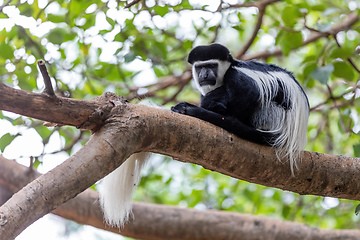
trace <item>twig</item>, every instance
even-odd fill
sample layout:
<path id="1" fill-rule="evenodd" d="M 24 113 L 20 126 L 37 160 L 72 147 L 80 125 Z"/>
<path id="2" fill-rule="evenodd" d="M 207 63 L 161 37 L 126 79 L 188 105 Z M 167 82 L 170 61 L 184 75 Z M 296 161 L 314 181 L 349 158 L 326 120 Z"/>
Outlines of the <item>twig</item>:
<path id="1" fill-rule="evenodd" d="M 136 0 L 132 1 L 132 2 L 125 5 L 125 8 L 129 8 L 134 5 L 140 2 L 142 0 Z"/>
<path id="2" fill-rule="evenodd" d="M 229 4 L 228 6 L 224 7 L 221 8 L 221 10 L 225 9 L 236 8 L 241 8 L 256 7 L 258 8 L 262 6 L 266 6 L 272 4 L 272 3 L 280 1 L 281 0 L 261 0 L 263 1 L 246 2 L 247 3 L 235 4 Z"/>
<path id="3" fill-rule="evenodd" d="M 190 69 L 186 69 L 182 75 L 177 77 L 172 75 L 172 76 L 165 77 L 164 81 L 159 81 L 158 83 L 146 86 L 143 88 L 148 88 L 152 86 L 155 86 L 156 88 L 144 94 L 137 94 L 136 91 L 140 88 L 136 88 L 132 89 L 133 94 L 126 98 L 129 100 L 131 100 L 135 98 L 140 99 L 142 99 L 148 97 L 154 97 L 157 91 L 161 90 L 166 89 L 169 87 L 180 84 L 184 84 L 186 85 L 192 78 L 192 77 Z"/>
<path id="4" fill-rule="evenodd" d="M 346 91 L 341 94 L 337 96 L 333 96 L 329 97 L 324 101 L 311 108 L 310 107 L 310 111 L 316 111 L 322 106 L 328 103 L 332 100 L 335 101 L 333 100 L 338 100 L 342 98 L 346 95 L 350 93 L 354 93 L 354 96 L 356 91 L 360 86 L 358 86 L 356 85 L 353 89 Z M 339 108 L 340 106 L 342 107 L 347 105 L 338 105 Z"/>
<path id="5" fill-rule="evenodd" d="M 265 16 L 266 7 L 269 5 L 279 1 L 279 0 L 265 0 L 253 3 L 255 4 L 255 5 L 258 9 L 259 10 L 257 22 L 253 32 L 250 38 L 245 45 L 236 56 L 236 58 L 241 58 L 247 51 L 253 43 L 255 39 L 257 36 L 257 34 L 261 27 L 263 20 L 264 14 Z"/>
<path id="6" fill-rule="evenodd" d="M 304 46 L 317 40 L 324 37 L 328 37 L 330 35 L 334 35 L 341 31 L 348 30 L 351 26 L 359 21 L 359 17 L 356 12 L 351 12 L 353 13 L 348 14 L 346 18 L 343 21 L 336 25 L 332 27 L 332 29 L 328 32 L 313 32 L 307 39 L 303 41 L 302 46 Z M 249 55 L 250 54 L 244 55 L 240 58 L 238 59 L 242 60 L 263 59 L 265 59 L 272 56 L 280 56 L 283 54 L 280 48 L 278 47 L 273 51 L 271 51 L 267 50 Z"/>
<path id="7" fill-rule="evenodd" d="M 251 37 L 250 38 L 245 45 L 236 56 L 236 58 L 241 58 L 239 57 L 243 56 L 253 43 L 256 37 L 259 30 L 260 30 L 263 19 L 263 17 L 265 13 L 266 6 L 259 8 L 258 19 L 254 30 Z"/>
<path id="8" fill-rule="evenodd" d="M 173 96 L 169 98 L 164 99 L 164 101 L 162 105 L 164 105 L 172 101 L 174 101 L 184 88 L 187 84 L 187 82 L 182 82 L 179 87 L 175 94 L 173 94 Z"/>
<path id="9" fill-rule="evenodd" d="M 360 73 L 360 69 L 356 66 L 354 62 L 351 58 L 347 58 L 347 60 L 358 73 Z M 336 43 L 339 48 L 341 48 L 341 46 L 337 39 L 337 34 L 334 34 L 334 38 Z"/>
<path id="10" fill-rule="evenodd" d="M 26 29 L 19 25 L 16 25 L 19 31 L 25 35 L 28 40 L 27 44 L 34 46 L 36 50 L 40 56 L 40 58 L 43 58 L 44 60 L 44 54 L 40 44 L 34 41 L 30 35 L 28 33 Z"/>
<path id="11" fill-rule="evenodd" d="M 4 4 L 0 6 L 0 12 L 2 12 L 3 8 L 9 5 L 11 1 L 12 0 L 8 0 L 8 1 L 4 3 Z"/>
<path id="12" fill-rule="evenodd" d="M 37 63 L 44 80 L 45 86 L 44 92 L 51 96 L 55 96 L 55 94 L 52 86 L 50 77 L 47 70 L 45 63 L 43 60 L 39 60 Z"/>
<path id="13" fill-rule="evenodd" d="M 341 112 L 338 106 L 335 98 L 332 91 L 331 87 L 327 84 L 326 85 L 326 86 L 329 92 L 330 98 L 333 102 L 334 103 L 334 107 L 336 108 L 339 113 L 340 117 L 339 116 L 340 120 L 340 124 L 343 129 L 345 132 L 349 132 L 345 125 Z"/>

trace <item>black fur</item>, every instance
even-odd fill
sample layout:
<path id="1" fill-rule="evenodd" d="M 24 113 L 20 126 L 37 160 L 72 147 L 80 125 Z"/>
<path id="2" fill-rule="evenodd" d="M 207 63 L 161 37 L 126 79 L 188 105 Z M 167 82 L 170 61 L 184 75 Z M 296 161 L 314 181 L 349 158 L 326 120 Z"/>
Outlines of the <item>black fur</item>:
<path id="1" fill-rule="evenodd" d="M 191 51 L 188 58 L 188 62 L 192 64 L 199 61 L 203 61 L 215 59 L 223 61 L 229 61 L 231 65 L 224 76 L 222 86 L 221 86 L 201 97 L 201 102 L 200 107 L 185 102 L 181 102 L 172 108 L 172 111 L 202 119 L 222 128 L 243 138 L 253 142 L 265 145 L 272 145 L 277 136 L 273 133 L 257 130 L 254 125 L 254 114 L 260 109 L 260 92 L 253 79 L 240 71 L 236 67 L 264 72 L 262 73 L 281 71 L 287 73 L 296 82 L 292 74 L 281 68 L 272 64 L 267 64 L 259 63 L 254 61 L 244 62 L 233 59 L 228 49 L 220 44 L 212 44 L 207 46 L 198 46 Z M 290 98 L 284 95 L 284 87 L 278 79 L 279 87 L 276 94 L 271 101 L 280 106 L 286 111 L 292 107 Z"/>
<path id="2" fill-rule="evenodd" d="M 193 49 L 190 53 L 188 57 L 188 61 L 191 65 L 192 64 L 197 61 L 204 61 L 214 59 L 222 60 L 223 61 L 227 61 L 231 62 L 233 59 L 228 49 L 222 45 L 220 44 L 215 44 L 217 43 L 206 46 L 199 46 Z"/>

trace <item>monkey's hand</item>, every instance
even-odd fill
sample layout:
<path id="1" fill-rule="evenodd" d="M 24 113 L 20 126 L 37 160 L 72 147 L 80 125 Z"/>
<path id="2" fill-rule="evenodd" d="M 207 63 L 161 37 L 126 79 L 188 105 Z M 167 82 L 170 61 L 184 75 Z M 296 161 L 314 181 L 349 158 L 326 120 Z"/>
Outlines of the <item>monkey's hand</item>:
<path id="1" fill-rule="evenodd" d="M 188 110 L 194 108 L 198 108 L 198 107 L 192 104 L 185 102 L 181 102 L 176 105 L 177 106 L 171 107 L 171 109 L 174 113 L 175 112 L 182 114 L 188 115 L 187 114 Z"/>

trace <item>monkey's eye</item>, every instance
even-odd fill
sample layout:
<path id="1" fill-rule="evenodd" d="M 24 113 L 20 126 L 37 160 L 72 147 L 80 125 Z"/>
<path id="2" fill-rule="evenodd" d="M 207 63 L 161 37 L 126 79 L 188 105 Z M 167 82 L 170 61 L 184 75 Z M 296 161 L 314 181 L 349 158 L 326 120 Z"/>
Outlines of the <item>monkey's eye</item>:
<path id="1" fill-rule="evenodd" d="M 208 68 L 212 68 L 213 69 L 218 67 L 218 64 L 216 63 L 210 63 L 207 65 Z"/>
<path id="2" fill-rule="evenodd" d="M 205 63 L 203 64 L 199 64 L 195 65 L 195 69 L 198 69 L 196 70 L 204 68 L 216 69 L 218 67 L 218 63 Z"/>

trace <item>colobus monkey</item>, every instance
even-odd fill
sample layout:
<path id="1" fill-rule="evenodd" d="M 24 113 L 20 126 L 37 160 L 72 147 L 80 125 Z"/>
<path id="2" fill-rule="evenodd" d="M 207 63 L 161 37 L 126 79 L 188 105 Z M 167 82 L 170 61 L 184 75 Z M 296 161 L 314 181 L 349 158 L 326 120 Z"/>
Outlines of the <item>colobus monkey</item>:
<path id="1" fill-rule="evenodd" d="M 301 151 L 305 148 L 306 142 L 307 124 L 309 112 L 309 106 L 307 98 L 302 88 L 290 72 L 271 64 L 265 64 L 252 61 L 244 62 L 233 59 L 228 49 L 220 44 L 212 44 L 208 46 L 198 46 L 191 51 L 188 57 L 188 62 L 192 64 L 192 70 L 195 83 L 201 94 L 201 102 L 200 107 L 184 102 L 172 107 L 172 111 L 191 116 L 207 121 L 243 138 L 260 144 L 274 146 L 279 157 L 288 156 L 292 173 L 294 165 L 298 168 L 297 162 L 300 158 Z M 148 153 L 138 153 L 133 155 L 117 169 L 104 178 L 99 187 L 100 199 L 100 204 L 104 212 L 104 216 L 107 223 L 113 226 L 122 227 L 130 218 L 132 204 L 131 199 L 140 179 L 140 171 L 148 157 Z"/>
<path id="2" fill-rule="evenodd" d="M 188 57 L 188 61 L 192 66 L 193 78 L 197 87 L 201 94 L 201 102 L 199 107 L 185 102 L 181 102 L 172 108 L 172 111 L 202 119 L 211 123 L 252 142 L 275 147 L 278 158 L 283 157 L 288 157 L 292 175 L 294 171 L 294 166 L 298 168 L 302 150 L 306 147 L 307 139 L 307 125 L 309 113 L 309 104 L 306 94 L 291 73 L 273 64 L 266 64 L 253 61 L 244 62 L 233 59 L 228 49 L 220 44 L 212 44 L 207 46 L 198 46 L 191 51 Z"/>

